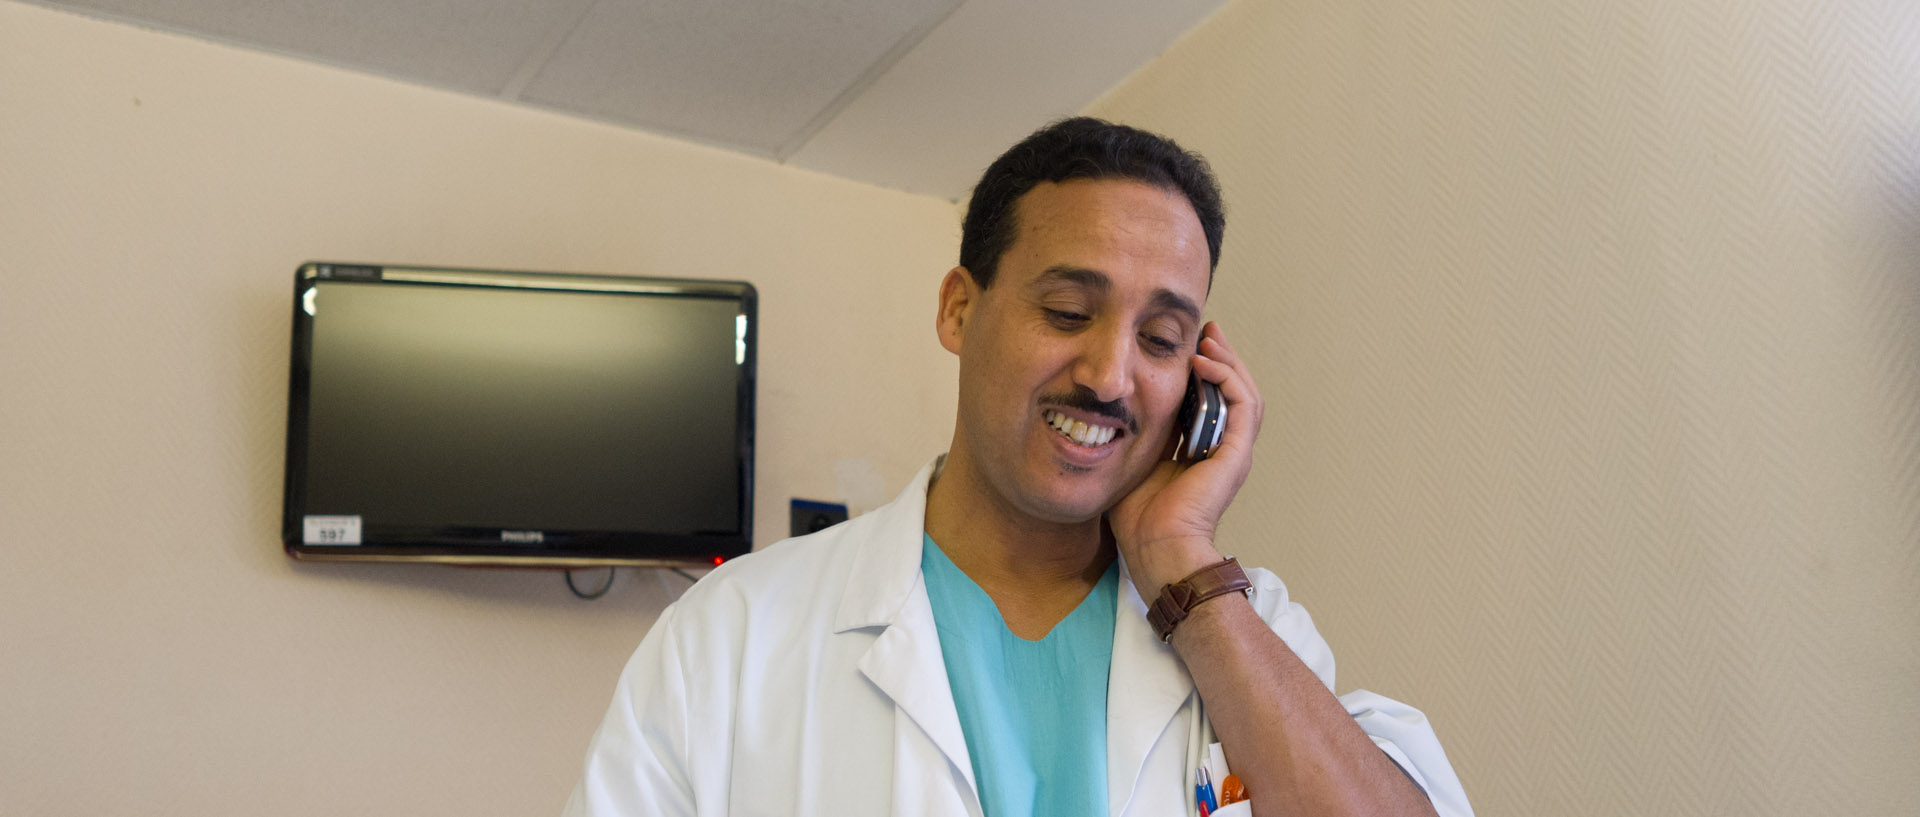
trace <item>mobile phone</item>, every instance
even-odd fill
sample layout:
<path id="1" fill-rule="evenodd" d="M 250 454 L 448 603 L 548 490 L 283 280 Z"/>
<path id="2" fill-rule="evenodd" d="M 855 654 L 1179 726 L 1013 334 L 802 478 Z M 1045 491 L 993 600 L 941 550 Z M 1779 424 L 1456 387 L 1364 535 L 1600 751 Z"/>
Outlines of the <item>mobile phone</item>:
<path id="1" fill-rule="evenodd" d="M 1227 417 L 1227 410 L 1219 388 L 1213 383 L 1203 380 L 1191 371 L 1185 397 L 1176 419 L 1176 440 L 1174 458 L 1177 462 L 1191 463 L 1206 459 L 1215 451 L 1224 433 Z"/>

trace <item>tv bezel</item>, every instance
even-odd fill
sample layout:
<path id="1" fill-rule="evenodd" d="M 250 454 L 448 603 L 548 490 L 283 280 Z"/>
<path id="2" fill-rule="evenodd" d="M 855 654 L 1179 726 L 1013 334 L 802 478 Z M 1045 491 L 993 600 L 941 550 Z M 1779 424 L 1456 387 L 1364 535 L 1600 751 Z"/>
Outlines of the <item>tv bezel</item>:
<path id="1" fill-rule="evenodd" d="M 714 565 L 752 550 L 754 414 L 757 355 L 757 289 L 744 281 L 542 272 L 321 261 L 308 261 L 297 269 L 295 277 L 282 530 L 282 544 L 291 558 L 308 561 L 394 562 L 529 568 L 572 568 L 606 566 L 677 567 Z M 666 297 L 718 298 L 736 301 L 746 319 L 740 363 L 736 427 L 740 530 L 722 535 L 693 535 L 638 531 L 576 531 L 541 529 L 542 545 L 503 543 L 501 530 L 520 532 L 521 528 L 411 527 L 384 525 L 363 528 L 361 545 L 321 545 L 305 543 L 304 524 L 313 327 L 302 302 L 307 292 L 321 281 L 375 286 L 386 284 L 527 289 Z"/>

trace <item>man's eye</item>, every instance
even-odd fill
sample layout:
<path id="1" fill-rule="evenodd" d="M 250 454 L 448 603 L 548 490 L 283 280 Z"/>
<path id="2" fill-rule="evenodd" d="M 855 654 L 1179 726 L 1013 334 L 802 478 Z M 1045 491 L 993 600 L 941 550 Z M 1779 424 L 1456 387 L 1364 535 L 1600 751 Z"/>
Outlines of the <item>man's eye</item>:
<path id="1" fill-rule="evenodd" d="M 1057 325 L 1066 326 L 1075 326 L 1083 324 L 1089 320 L 1088 315 L 1068 310 L 1049 309 L 1043 310 L 1049 321 Z"/>
<path id="2" fill-rule="evenodd" d="M 1168 356 L 1176 354 L 1181 350 L 1181 344 L 1171 339 L 1151 334 L 1142 334 L 1142 340 L 1152 353 L 1159 356 Z"/>

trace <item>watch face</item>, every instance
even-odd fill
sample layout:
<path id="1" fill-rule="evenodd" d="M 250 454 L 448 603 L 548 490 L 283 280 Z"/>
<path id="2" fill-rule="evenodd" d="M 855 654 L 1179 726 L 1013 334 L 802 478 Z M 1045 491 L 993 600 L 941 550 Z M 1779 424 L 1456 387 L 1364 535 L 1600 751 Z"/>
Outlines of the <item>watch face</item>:
<path id="1" fill-rule="evenodd" d="M 1219 388 L 1212 383 L 1190 376 L 1185 398 L 1175 422 L 1180 435 L 1175 448 L 1175 459 L 1182 462 L 1196 462 L 1210 456 L 1218 444 L 1224 430 L 1226 411 Z"/>

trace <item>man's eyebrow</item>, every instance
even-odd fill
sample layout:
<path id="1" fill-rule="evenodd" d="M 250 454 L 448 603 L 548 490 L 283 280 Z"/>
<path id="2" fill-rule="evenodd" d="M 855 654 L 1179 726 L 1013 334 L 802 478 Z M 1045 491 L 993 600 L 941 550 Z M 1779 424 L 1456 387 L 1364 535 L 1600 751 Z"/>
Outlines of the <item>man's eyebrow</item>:
<path id="1" fill-rule="evenodd" d="M 1159 289 L 1154 292 L 1151 301 L 1157 309 L 1181 313 L 1197 324 L 1202 317 L 1200 308 L 1189 299 L 1184 296 L 1165 289 Z"/>
<path id="2" fill-rule="evenodd" d="M 1105 293 L 1112 288 L 1111 279 L 1104 273 L 1097 270 L 1067 265 L 1055 265 L 1042 272 L 1034 281 L 1034 286 L 1046 286 L 1060 281 L 1083 288 Z M 1188 298 L 1172 291 L 1162 288 L 1154 291 L 1150 302 L 1156 310 L 1178 312 L 1198 324 L 1203 314 L 1198 305 Z"/>
<path id="3" fill-rule="evenodd" d="M 1111 288 L 1111 282 L 1107 275 L 1097 270 L 1066 265 L 1055 265 L 1045 270 L 1034 280 L 1036 285 L 1044 286 L 1058 282 L 1068 283 L 1084 288 L 1105 292 Z"/>

